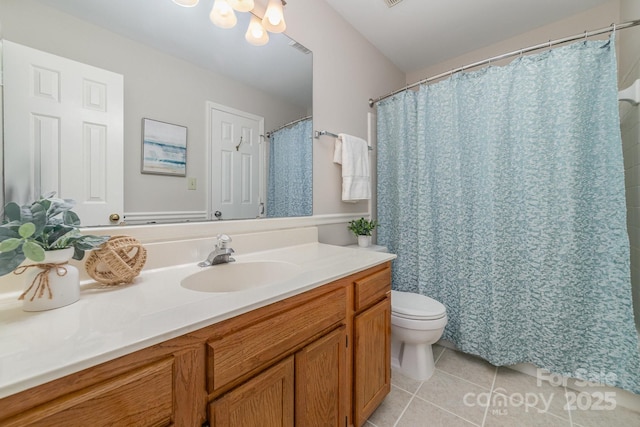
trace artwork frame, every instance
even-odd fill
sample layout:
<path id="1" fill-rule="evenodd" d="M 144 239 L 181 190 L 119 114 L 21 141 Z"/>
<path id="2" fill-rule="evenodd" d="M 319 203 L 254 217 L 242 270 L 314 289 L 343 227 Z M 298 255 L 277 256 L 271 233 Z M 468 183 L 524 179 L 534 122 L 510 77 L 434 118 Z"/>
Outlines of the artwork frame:
<path id="1" fill-rule="evenodd" d="M 186 177 L 187 155 L 187 137 L 188 131 L 187 127 L 147 118 L 142 118 L 142 142 L 141 165 L 141 173 L 145 174 L 164 175 L 182 177 Z"/>

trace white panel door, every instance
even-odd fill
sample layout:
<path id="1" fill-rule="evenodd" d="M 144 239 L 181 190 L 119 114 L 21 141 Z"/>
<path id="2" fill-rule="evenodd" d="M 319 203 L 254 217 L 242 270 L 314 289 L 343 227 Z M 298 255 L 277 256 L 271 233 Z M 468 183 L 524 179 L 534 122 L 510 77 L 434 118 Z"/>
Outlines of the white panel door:
<path id="1" fill-rule="evenodd" d="M 209 171 L 211 194 L 211 204 L 209 216 L 212 219 L 231 219 L 254 218 L 262 215 L 264 195 L 264 148 L 260 141 L 264 126 L 264 118 L 212 103 L 207 103 L 209 135 L 209 144 L 211 156 Z"/>
<path id="2" fill-rule="evenodd" d="M 52 191 L 59 197 L 76 200 L 75 210 L 84 225 L 104 225 L 113 223 L 110 219 L 111 214 L 123 215 L 123 76 L 118 74 L 4 40 L 3 45 L 4 91 L 5 172 L 6 200 L 24 204 Z"/>

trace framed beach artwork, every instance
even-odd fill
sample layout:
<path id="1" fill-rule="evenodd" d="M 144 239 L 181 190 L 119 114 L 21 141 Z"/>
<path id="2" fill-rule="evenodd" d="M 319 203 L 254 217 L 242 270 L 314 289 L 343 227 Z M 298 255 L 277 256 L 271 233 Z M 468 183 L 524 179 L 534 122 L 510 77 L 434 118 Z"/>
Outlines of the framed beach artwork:
<path id="1" fill-rule="evenodd" d="M 141 172 L 147 174 L 156 174 L 186 177 L 187 141 L 187 127 L 176 125 L 145 118 L 143 118 L 142 164 L 141 168 Z"/>

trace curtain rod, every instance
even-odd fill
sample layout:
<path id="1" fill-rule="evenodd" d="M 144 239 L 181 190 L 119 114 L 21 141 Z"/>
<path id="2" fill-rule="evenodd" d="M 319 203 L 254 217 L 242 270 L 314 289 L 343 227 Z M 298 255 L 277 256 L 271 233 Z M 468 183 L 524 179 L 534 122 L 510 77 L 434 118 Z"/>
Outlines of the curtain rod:
<path id="1" fill-rule="evenodd" d="M 313 116 L 307 116 L 293 121 L 281 126 L 274 130 L 267 132 L 266 133 L 266 137 L 269 138 L 274 133 L 280 130 L 298 123 L 305 120 L 309 119 Z"/>
<path id="2" fill-rule="evenodd" d="M 375 99 L 369 98 L 369 106 L 372 107 L 380 101 L 420 85 L 425 84 L 449 75 L 463 71 L 467 69 L 489 64 L 493 62 L 541 49 L 548 48 L 552 46 L 586 38 L 593 36 L 624 29 L 640 25 L 640 20 L 633 20 L 618 24 L 612 24 L 608 27 L 579 34 L 539 44 L 482 60 L 474 63 L 470 64 L 427 78 L 406 86 L 401 89 L 392 92 L 388 94 Z"/>

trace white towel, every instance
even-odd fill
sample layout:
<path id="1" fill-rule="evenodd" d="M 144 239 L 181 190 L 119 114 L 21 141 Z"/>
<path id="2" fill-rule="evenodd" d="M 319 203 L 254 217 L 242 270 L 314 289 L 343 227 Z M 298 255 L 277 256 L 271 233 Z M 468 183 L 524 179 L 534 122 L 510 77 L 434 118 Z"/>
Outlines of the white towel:
<path id="1" fill-rule="evenodd" d="M 342 165 L 342 200 L 346 202 L 355 202 L 359 200 L 367 200 L 371 198 L 370 172 L 368 150 L 368 145 L 366 141 L 358 137 L 340 133 L 335 142 L 334 151 L 334 162 Z"/>

